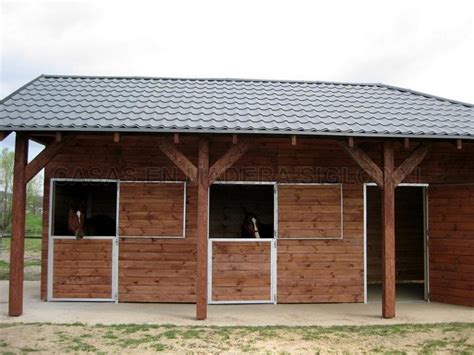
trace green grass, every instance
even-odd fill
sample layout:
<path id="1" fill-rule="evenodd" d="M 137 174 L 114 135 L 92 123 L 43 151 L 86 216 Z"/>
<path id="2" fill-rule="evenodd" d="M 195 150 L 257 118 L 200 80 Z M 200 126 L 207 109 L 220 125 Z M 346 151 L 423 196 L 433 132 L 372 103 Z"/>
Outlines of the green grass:
<path id="1" fill-rule="evenodd" d="M 30 334 L 28 350 L 33 351 L 36 347 L 44 352 L 97 352 L 102 351 L 107 353 L 164 351 L 173 352 L 182 352 L 184 348 L 189 352 L 259 352 L 280 353 L 286 353 L 297 346 L 304 345 L 302 352 L 320 353 L 331 349 L 345 354 L 348 345 L 352 352 L 365 353 L 400 354 L 412 353 L 429 354 L 445 353 L 464 354 L 474 354 L 474 347 L 470 335 L 474 330 L 474 323 L 450 323 L 410 325 L 344 326 L 323 327 L 319 326 L 290 327 L 286 326 L 246 327 L 239 326 L 231 327 L 204 326 L 144 325 L 131 324 L 101 325 L 32 323 L 28 324 L 14 323 L 0 323 L 0 333 L 9 333 L 18 339 L 27 328 Z M 11 351 L 18 353 L 24 352 L 28 349 L 0 339 L 0 353 Z M 45 339 L 44 334 L 50 334 Z M 342 343 L 346 348 L 340 348 Z"/>
<path id="2" fill-rule="evenodd" d="M 25 238 L 25 250 L 26 254 L 24 266 L 25 268 L 25 280 L 35 280 L 39 279 L 39 275 L 41 263 L 41 251 L 42 243 L 41 238 Z M 2 244 L 1 244 L 0 267 L 0 280 L 7 280 L 9 276 L 9 270 L 10 266 L 9 259 L 9 254 L 11 243 L 11 239 L 4 237 L 0 239 Z"/>
<path id="3" fill-rule="evenodd" d="M 41 238 L 25 238 L 25 251 L 36 252 L 40 253 L 41 249 L 41 246 L 42 242 Z M 11 238 L 9 237 L 3 237 L 2 239 L 1 237 L 2 248 L 5 252 L 9 252 L 11 244 Z"/>
<path id="4" fill-rule="evenodd" d="M 42 232 L 42 217 L 41 215 L 37 215 L 27 214 L 25 218 L 25 234 L 29 236 L 36 236 L 40 237 Z"/>

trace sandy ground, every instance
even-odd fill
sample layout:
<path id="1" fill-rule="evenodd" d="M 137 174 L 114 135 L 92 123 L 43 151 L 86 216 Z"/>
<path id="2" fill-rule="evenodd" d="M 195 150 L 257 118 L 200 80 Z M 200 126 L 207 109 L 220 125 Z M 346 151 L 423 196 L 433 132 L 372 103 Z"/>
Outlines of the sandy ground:
<path id="1" fill-rule="evenodd" d="M 474 325 L 460 324 L 414 325 L 350 327 L 297 327 L 293 328 L 283 327 L 187 327 L 165 326 L 98 326 L 31 324 L 4 324 L 0 337 L 0 352 L 23 352 L 38 351 L 43 353 L 86 352 L 117 353 L 152 353 L 158 351 L 177 353 L 240 353 L 244 352 L 273 353 L 376 353 L 380 352 L 401 353 L 433 353 L 472 354 L 474 350 Z"/>
<path id="2" fill-rule="evenodd" d="M 290 305 L 286 304 L 270 305 L 209 305 L 208 310 L 208 319 L 204 321 L 195 321 L 195 304 L 160 304 L 69 302 L 44 302 L 39 299 L 39 282 L 25 282 L 24 315 L 19 317 L 8 317 L 7 312 L 8 286 L 6 281 L 0 281 L 0 323 L 20 322 L 29 323 L 33 322 L 103 324 L 167 324 L 193 326 L 200 325 L 239 326 L 264 326 L 273 325 L 296 326 L 319 325 L 323 326 L 344 325 L 377 325 L 419 323 L 460 322 L 470 323 L 474 322 L 474 309 L 470 308 L 436 303 L 403 303 L 397 304 L 397 317 L 389 320 L 381 318 L 381 303 L 357 304 L 308 304 Z"/>

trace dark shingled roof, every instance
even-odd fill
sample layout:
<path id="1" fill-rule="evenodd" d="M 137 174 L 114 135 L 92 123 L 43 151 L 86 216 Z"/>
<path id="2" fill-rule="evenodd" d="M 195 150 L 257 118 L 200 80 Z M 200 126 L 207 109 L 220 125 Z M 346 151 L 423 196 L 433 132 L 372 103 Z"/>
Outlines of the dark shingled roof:
<path id="1" fill-rule="evenodd" d="M 296 134 L 444 138 L 474 139 L 474 105 L 445 99 L 409 90 L 381 84 L 357 84 L 322 82 L 222 79 L 187 79 L 132 77 L 95 77 L 42 75 L 0 102 L 0 130 L 53 130 L 171 132 Z"/>

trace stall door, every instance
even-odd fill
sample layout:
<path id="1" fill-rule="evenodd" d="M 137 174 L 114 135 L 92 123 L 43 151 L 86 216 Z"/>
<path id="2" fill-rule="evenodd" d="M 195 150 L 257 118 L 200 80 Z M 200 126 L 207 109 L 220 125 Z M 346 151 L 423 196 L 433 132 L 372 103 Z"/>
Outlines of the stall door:
<path id="1" fill-rule="evenodd" d="M 50 239 L 51 246 L 49 250 L 51 259 L 50 270 L 51 279 L 49 293 L 49 300 L 92 301 L 111 301 L 116 299 L 113 290 L 113 281 L 114 257 L 116 250 L 115 238 L 111 237 L 98 238 L 87 238 L 80 240 L 73 238 L 62 237 Z"/>
<path id="2" fill-rule="evenodd" d="M 474 185 L 446 185 L 444 186 L 429 186 L 429 232 L 429 278 L 430 300 L 432 301 L 474 307 Z"/>
<path id="3" fill-rule="evenodd" d="M 254 240 L 244 239 L 229 239 L 225 240 L 214 239 L 210 239 L 209 244 L 209 254 L 211 261 L 209 264 L 209 270 L 210 276 L 208 281 L 209 293 L 209 303 L 275 303 L 274 293 L 275 285 L 273 281 L 275 278 L 273 274 L 275 267 L 275 239 L 269 239 Z"/>

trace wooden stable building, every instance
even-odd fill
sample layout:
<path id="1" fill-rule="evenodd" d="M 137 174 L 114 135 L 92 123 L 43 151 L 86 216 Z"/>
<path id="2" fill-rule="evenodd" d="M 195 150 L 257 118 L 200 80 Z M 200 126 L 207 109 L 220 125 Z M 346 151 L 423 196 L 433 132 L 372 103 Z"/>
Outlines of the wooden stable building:
<path id="1" fill-rule="evenodd" d="M 12 317 L 22 315 L 26 183 L 44 167 L 44 203 L 41 296 L 45 301 L 174 302 L 196 303 L 196 319 L 206 319 L 208 303 L 336 303 L 381 301 L 383 317 L 394 317 L 397 297 L 474 307 L 474 106 L 386 85 L 279 81 L 41 76 L 1 101 L 1 130 L 4 136 L 16 131 L 9 313 Z M 249 211 L 255 218 L 252 224 L 260 230 L 260 238 L 243 238 L 243 220 Z M 77 219 L 86 218 L 81 236 L 71 230 L 71 205 L 81 204 Z M 46 145 L 43 151 L 28 163 L 28 140 Z M 101 216 L 103 222 L 92 228 L 94 218 Z"/>

